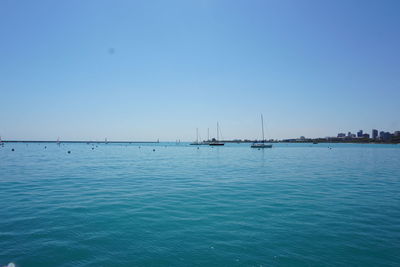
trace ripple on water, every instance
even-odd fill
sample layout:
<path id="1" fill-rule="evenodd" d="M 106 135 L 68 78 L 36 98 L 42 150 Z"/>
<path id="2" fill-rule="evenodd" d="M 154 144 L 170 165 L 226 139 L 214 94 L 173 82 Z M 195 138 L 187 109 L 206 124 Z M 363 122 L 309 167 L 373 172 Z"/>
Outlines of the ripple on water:
<path id="1" fill-rule="evenodd" d="M 335 149 L 329 150 L 325 147 L 300 145 L 277 145 L 269 151 L 253 151 L 246 145 L 231 145 L 221 148 L 178 146 L 136 145 L 100 145 L 93 150 L 87 144 L 67 144 L 62 147 L 47 145 L 46 151 L 35 145 L 27 146 L 16 143 L 14 152 L 5 149 L 0 152 L 0 187 L 3 193 L 0 202 L 2 217 L 0 224 L 0 266 L 12 261 L 19 266 L 90 266 L 131 265 L 216 266 L 315 266 L 319 265 L 338 266 L 395 266 L 399 263 L 400 217 L 400 149 L 389 146 L 330 145 Z"/>

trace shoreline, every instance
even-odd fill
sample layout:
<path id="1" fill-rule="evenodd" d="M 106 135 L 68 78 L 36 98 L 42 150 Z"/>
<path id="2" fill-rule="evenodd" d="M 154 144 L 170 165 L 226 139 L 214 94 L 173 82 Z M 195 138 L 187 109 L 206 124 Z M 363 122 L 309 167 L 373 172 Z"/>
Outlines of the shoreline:
<path id="1" fill-rule="evenodd" d="M 92 143 L 99 144 L 117 143 L 124 144 L 147 144 L 168 143 L 177 143 L 174 141 L 164 141 L 158 142 L 160 141 L 83 141 L 77 140 L 57 141 L 35 140 L 2 140 L 0 143 L 57 143 L 81 143 L 94 144 Z M 360 141 L 350 140 L 346 141 L 344 140 L 340 141 L 328 140 L 309 140 L 301 141 L 276 140 L 272 141 L 266 141 L 266 143 L 306 143 L 313 144 L 326 143 L 359 144 L 399 144 L 400 142 L 399 140 L 389 142 L 379 141 Z M 237 140 L 222 140 L 219 142 L 228 143 L 234 143 L 238 144 L 245 143 L 262 143 L 257 140 L 245 140 L 241 141 Z M 190 141 L 185 142 L 183 141 L 180 143 L 190 143 Z"/>

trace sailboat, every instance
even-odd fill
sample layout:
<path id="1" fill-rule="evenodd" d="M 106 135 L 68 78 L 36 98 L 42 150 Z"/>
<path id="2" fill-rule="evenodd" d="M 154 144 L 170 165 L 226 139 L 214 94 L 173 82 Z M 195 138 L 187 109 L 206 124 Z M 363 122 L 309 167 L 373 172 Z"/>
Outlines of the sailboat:
<path id="1" fill-rule="evenodd" d="M 219 125 L 217 121 L 217 139 L 210 142 L 209 145 L 212 146 L 223 146 L 224 144 L 225 143 L 219 142 Z"/>
<path id="2" fill-rule="evenodd" d="M 209 127 L 207 130 L 207 140 L 204 140 L 199 143 L 199 145 L 209 145 L 211 141 L 210 142 L 209 133 Z M 199 139 L 201 139 L 200 137 Z"/>
<path id="3" fill-rule="evenodd" d="M 196 128 L 196 141 L 189 144 L 192 145 L 199 145 L 199 139 L 198 128 Z"/>
<path id="4" fill-rule="evenodd" d="M 260 143 L 253 143 L 251 146 L 251 148 L 272 148 L 272 144 L 265 144 L 264 131 L 263 120 L 263 116 L 261 113 L 261 118 L 262 134 L 262 142 Z"/>
<path id="5" fill-rule="evenodd" d="M 198 145 L 207 145 L 210 143 L 208 141 L 204 140 L 202 141 L 198 141 Z M 201 137 L 199 133 L 198 136 L 198 140 L 201 140 Z"/>

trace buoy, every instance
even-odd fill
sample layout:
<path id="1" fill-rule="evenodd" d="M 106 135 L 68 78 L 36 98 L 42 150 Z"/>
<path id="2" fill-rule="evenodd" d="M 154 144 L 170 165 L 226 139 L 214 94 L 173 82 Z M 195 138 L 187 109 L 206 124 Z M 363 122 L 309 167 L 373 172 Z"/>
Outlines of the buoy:
<path id="1" fill-rule="evenodd" d="M 156 149 L 153 149 L 153 153 L 155 150 Z"/>
<path id="2" fill-rule="evenodd" d="M 72 152 L 70 151 L 66 152 L 69 154 Z"/>
<path id="3" fill-rule="evenodd" d="M 13 147 L 11 150 L 11 151 L 15 151 Z"/>
<path id="4" fill-rule="evenodd" d="M 92 147 L 92 150 L 94 150 L 94 147 Z"/>
<path id="5" fill-rule="evenodd" d="M 43 147 L 46 149 L 47 149 L 47 146 Z"/>

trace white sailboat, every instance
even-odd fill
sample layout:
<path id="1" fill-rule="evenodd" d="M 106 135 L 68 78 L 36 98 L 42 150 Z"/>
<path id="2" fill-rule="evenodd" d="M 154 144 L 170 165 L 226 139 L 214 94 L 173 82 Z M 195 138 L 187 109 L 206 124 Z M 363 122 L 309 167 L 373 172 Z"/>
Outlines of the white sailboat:
<path id="1" fill-rule="evenodd" d="M 205 140 L 201 141 L 202 139 L 200 133 L 198 134 L 198 138 L 199 142 L 198 140 L 198 145 L 207 145 L 210 143 Z"/>
<path id="2" fill-rule="evenodd" d="M 209 145 L 212 146 L 222 146 L 225 144 L 221 142 L 219 142 L 219 124 L 217 121 L 217 139 L 210 142 Z"/>
<path id="3" fill-rule="evenodd" d="M 207 130 L 207 140 L 204 140 L 200 142 L 200 145 L 209 145 L 211 141 L 210 142 L 209 131 L 209 127 Z M 201 138 L 200 139 L 201 141 Z"/>
<path id="4" fill-rule="evenodd" d="M 264 131 L 263 120 L 263 116 L 261 113 L 261 118 L 262 134 L 262 142 L 260 143 L 253 143 L 251 146 L 251 148 L 272 148 L 272 144 L 265 144 Z"/>
<path id="5" fill-rule="evenodd" d="M 196 141 L 189 144 L 192 145 L 199 145 L 199 139 L 198 128 L 196 128 Z"/>

